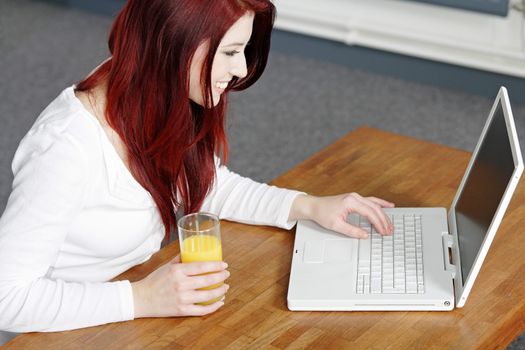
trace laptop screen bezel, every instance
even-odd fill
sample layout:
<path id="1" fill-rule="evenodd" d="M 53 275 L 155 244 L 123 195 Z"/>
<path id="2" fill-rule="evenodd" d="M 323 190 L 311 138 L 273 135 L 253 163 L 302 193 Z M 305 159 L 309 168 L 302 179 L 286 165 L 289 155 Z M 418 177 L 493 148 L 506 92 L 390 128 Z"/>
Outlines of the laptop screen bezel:
<path id="1" fill-rule="evenodd" d="M 454 199 L 449 210 L 448 217 L 450 234 L 453 236 L 454 243 L 452 249 L 452 262 L 455 266 L 454 284 L 457 307 L 463 307 L 470 292 L 498 228 L 502 220 L 509 203 L 523 171 L 524 166 L 511 108 L 507 92 L 505 88 L 501 87 L 496 98 L 475 149 L 473 153 Z M 461 265 L 455 214 L 455 209 L 479 151 L 482 144 L 497 110 L 500 105 L 505 121 L 508 136 L 514 162 L 514 170 L 493 218 L 490 224 L 474 262 L 464 282 L 461 270 Z"/>

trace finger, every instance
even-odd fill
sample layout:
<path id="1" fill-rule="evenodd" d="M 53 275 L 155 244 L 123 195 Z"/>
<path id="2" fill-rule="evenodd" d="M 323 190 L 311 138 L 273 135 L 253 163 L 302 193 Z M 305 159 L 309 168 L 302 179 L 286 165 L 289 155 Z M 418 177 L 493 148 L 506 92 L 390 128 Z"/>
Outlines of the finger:
<path id="1" fill-rule="evenodd" d="M 372 204 L 370 206 L 378 216 L 382 223 L 383 223 L 384 231 L 382 234 L 387 235 L 391 234 L 393 231 L 393 225 L 391 221 L 389 216 L 387 215 L 386 214 L 381 206 L 373 202 L 369 202 Z"/>
<path id="2" fill-rule="evenodd" d="M 181 258 L 179 253 L 175 258 L 170 261 L 170 262 L 174 264 L 179 263 L 181 263 Z"/>
<path id="3" fill-rule="evenodd" d="M 369 200 L 385 208 L 391 208 L 395 207 L 395 204 L 391 202 L 384 200 L 380 198 L 374 197 L 367 197 Z"/>
<path id="4" fill-rule="evenodd" d="M 228 265 L 224 262 L 220 261 L 211 261 L 209 262 L 202 262 L 182 263 L 182 269 L 183 273 L 188 276 L 197 275 L 213 272 L 221 271 L 227 268 Z"/>
<path id="5" fill-rule="evenodd" d="M 358 227 L 352 225 L 348 223 L 344 222 L 334 228 L 334 230 L 352 238 L 364 239 L 368 238 L 368 233 L 364 230 Z"/>
<path id="6" fill-rule="evenodd" d="M 370 201 L 375 203 L 383 208 L 391 208 L 395 207 L 395 204 L 376 197 L 367 197 Z M 385 215 L 388 223 L 388 229 L 389 233 L 393 233 L 394 229 L 393 223 L 388 215 Z"/>
<path id="7" fill-rule="evenodd" d="M 181 293 L 180 297 L 181 301 L 185 304 L 191 304 L 208 302 L 208 301 L 223 297 L 229 289 L 229 285 L 224 284 L 216 288 L 207 290 L 198 290 L 188 291 Z"/>
<path id="8" fill-rule="evenodd" d="M 185 290 L 193 290 L 206 287 L 217 284 L 223 282 L 230 276 L 230 272 L 226 270 L 221 271 L 204 275 L 192 276 L 188 278 L 185 284 Z"/>
<path id="9" fill-rule="evenodd" d="M 212 313 L 216 311 L 225 304 L 224 303 L 223 301 L 218 301 L 214 303 L 209 305 L 198 305 L 192 304 L 181 307 L 181 311 L 186 315 L 191 316 L 201 316 Z"/>
<path id="10" fill-rule="evenodd" d="M 388 234 L 390 231 L 390 224 L 389 220 L 382 210 L 380 206 L 374 203 L 363 198 L 357 198 L 356 201 L 362 204 L 355 209 L 363 211 L 361 212 L 357 211 L 369 220 L 379 233 L 384 234 Z"/>

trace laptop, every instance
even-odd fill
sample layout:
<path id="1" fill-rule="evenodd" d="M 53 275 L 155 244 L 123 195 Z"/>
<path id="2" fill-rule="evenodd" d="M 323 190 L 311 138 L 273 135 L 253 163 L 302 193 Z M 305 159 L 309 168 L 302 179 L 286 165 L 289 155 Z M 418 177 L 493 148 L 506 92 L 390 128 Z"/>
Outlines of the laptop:
<path id="1" fill-rule="evenodd" d="M 501 87 L 492 108 L 454 199 L 447 213 L 446 208 L 394 208 L 384 209 L 395 225 L 393 236 L 380 236 L 365 218 L 354 214 L 349 215 L 348 221 L 369 231 L 368 239 L 354 239 L 325 229 L 310 221 L 299 221 L 297 225 L 287 299 L 289 310 L 347 311 L 428 310 L 445 311 L 464 306 L 520 178 L 524 167 L 511 109 L 506 89 Z"/>

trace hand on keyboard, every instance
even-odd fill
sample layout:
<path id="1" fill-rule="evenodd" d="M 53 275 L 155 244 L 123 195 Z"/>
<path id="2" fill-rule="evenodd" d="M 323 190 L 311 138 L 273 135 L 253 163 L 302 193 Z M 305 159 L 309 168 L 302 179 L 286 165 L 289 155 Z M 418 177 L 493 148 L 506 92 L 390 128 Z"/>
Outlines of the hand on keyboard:
<path id="1" fill-rule="evenodd" d="M 304 219 L 309 219 L 328 229 L 341 233 L 354 238 L 368 238 L 368 233 L 361 228 L 352 225 L 347 222 L 348 213 L 356 213 L 367 218 L 378 232 L 383 235 L 392 235 L 393 231 L 393 225 L 390 219 L 381 208 L 387 207 L 389 208 L 394 207 L 393 203 L 374 197 L 363 197 L 356 193 L 340 195 L 323 197 L 315 197 L 307 195 L 301 195 L 297 197 L 293 204 L 290 216 L 290 220 Z"/>

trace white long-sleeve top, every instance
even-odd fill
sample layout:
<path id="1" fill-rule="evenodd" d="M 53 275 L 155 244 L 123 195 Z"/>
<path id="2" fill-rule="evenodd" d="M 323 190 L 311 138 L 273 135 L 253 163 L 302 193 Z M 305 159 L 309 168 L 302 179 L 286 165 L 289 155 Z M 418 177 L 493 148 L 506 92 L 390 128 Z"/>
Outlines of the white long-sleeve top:
<path id="1" fill-rule="evenodd" d="M 164 228 L 152 197 L 133 177 L 122 161 L 96 118 L 88 112 L 74 94 L 74 87 L 69 87 L 60 94 L 42 113 L 20 144 L 15 154 L 12 166 L 14 177 L 12 192 L 0 221 L 0 330 L 15 332 L 67 330 L 134 319 L 133 290 L 129 281 L 106 282 L 124 271 L 149 259 L 159 248 L 164 235 Z M 216 177 L 213 189 L 205 200 L 201 210 L 218 214 L 220 218 L 252 224 L 273 225 L 288 229 L 295 225 L 288 218 L 292 203 L 299 192 L 282 189 L 258 183 L 233 173 L 216 161 Z"/>

